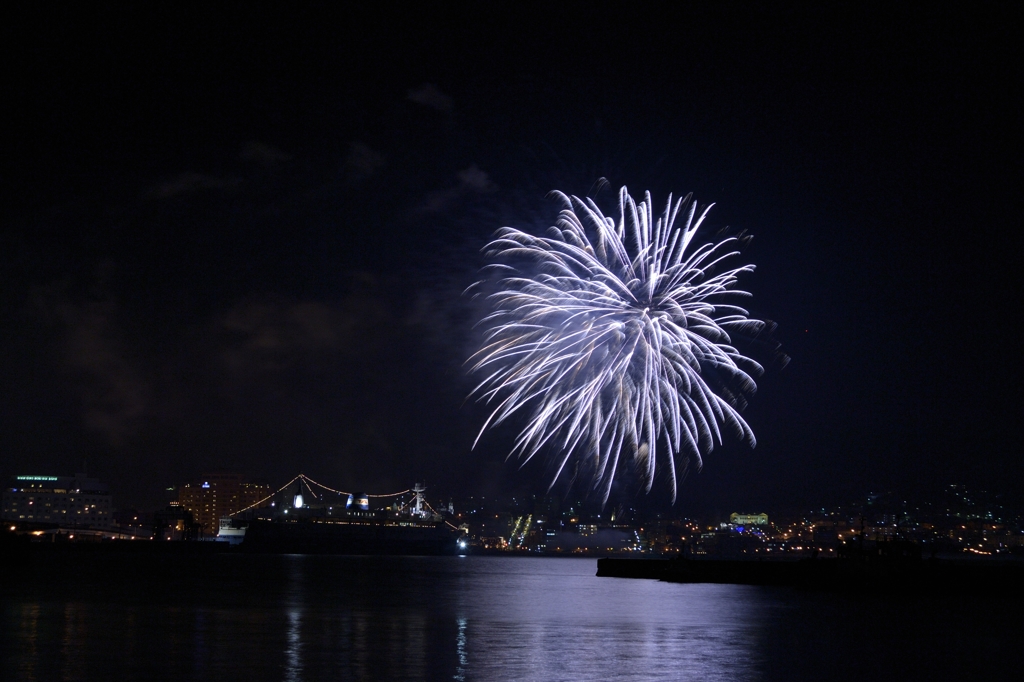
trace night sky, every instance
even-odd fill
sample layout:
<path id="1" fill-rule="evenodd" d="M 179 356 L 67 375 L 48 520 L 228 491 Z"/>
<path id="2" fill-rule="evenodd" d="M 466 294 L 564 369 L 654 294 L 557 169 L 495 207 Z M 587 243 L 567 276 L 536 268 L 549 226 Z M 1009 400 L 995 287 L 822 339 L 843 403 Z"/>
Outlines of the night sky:
<path id="1" fill-rule="evenodd" d="M 726 227 L 756 235 L 743 256 L 758 269 L 741 284 L 752 293 L 751 314 L 777 322 L 776 338 L 792 361 L 782 370 L 763 347 L 740 346 L 769 367 L 744 415 L 759 438 L 756 449 L 728 440 L 682 486 L 679 510 L 762 510 L 845 503 L 874 489 L 924 497 L 952 482 L 1021 495 L 1020 311 L 1021 203 L 1021 84 L 1018 12 L 1010 3 L 967 13 L 945 9 L 769 11 L 734 3 L 713 11 L 582 4 L 533 12 L 511 4 L 466 5 L 457 13 L 434 8 L 354 14 L 220 2 L 215 9 L 97 4 L 2 11 L 0 201 L 0 475 L 91 473 L 112 485 L 117 506 L 157 507 L 164 489 L 216 469 L 235 470 L 278 485 L 300 472 L 342 489 L 389 493 L 424 479 L 437 493 L 480 494 L 545 491 L 545 468 L 504 462 L 517 428 L 494 431 L 469 449 L 487 411 L 465 398 L 473 384 L 463 365 L 475 345 L 480 304 L 462 295 L 484 263 L 480 248 L 504 224 L 540 232 L 554 221 L 559 206 L 545 196 L 551 189 L 596 197 L 610 212 L 619 185 L 662 202 L 670 191 L 714 203 L 704 237 Z"/>

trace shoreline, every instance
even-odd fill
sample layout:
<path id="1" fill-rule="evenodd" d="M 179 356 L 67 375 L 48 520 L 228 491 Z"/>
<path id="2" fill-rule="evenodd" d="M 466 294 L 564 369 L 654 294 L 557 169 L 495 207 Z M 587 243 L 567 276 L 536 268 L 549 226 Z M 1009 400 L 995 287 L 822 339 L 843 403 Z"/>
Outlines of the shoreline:
<path id="1" fill-rule="evenodd" d="M 659 580 L 665 582 L 781 586 L 820 591 L 944 593 L 997 593 L 1018 596 L 1024 595 L 1024 561 L 1016 560 L 960 559 L 932 559 L 913 561 L 882 561 L 859 559 L 803 559 L 795 561 L 691 559 L 624 559 L 607 557 L 598 560 L 597 577 Z"/>

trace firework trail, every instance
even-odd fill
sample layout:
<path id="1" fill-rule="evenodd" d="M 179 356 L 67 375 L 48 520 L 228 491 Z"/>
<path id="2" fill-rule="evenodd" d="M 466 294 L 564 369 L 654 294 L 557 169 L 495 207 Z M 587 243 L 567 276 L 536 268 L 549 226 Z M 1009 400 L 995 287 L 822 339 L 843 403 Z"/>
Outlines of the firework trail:
<path id="1" fill-rule="evenodd" d="M 655 217 L 650 193 L 638 204 L 623 187 L 619 193 L 619 220 L 605 216 L 592 200 L 553 193 L 564 204 L 556 224 L 542 238 L 505 226 L 485 248 L 490 270 L 500 273 L 496 291 L 489 296 L 492 312 L 483 319 L 484 346 L 469 359 L 471 371 L 484 377 L 470 395 L 495 406 L 477 437 L 519 412 L 529 412 L 529 424 L 519 433 L 510 455 L 528 460 L 543 449 L 557 453 L 552 486 L 573 457 L 594 476 L 594 487 L 606 502 L 621 461 L 631 462 L 650 491 L 657 471 L 662 470 L 670 484 L 673 502 L 692 455 L 699 466 L 727 428 L 754 446 L 755 436 L 739 412 L 756 388 L 753 378 L 763 368 L 731 346 L 730 333 L 757 334 L 766 325 L 729 301 L 751 295 L 734 287 L 740 274 L 753 271 L 753 264 L 729 269 L 722 263 L 739 252 L 740 238 L 729 238 L 690 249 L 692 241 L 711 205 L 698 216 L 690 195 L 673 203 L 671 195 L 662 214 Z"/>

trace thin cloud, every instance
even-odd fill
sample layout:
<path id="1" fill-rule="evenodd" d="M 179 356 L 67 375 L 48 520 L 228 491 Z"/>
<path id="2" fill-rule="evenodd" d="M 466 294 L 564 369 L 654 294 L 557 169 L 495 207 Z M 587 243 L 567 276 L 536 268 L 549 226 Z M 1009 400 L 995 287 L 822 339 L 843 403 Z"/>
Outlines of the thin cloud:
<path id="1" fill-rule="evenodd" d="M 453 109 L 454 104 L 452 98 L 442 92 L 434 85 L 430 83 L 425 83 L 408 91 L 407 98 L 415 103 L 431 108 L 444 113 L 450 113 Z"/>
<path id="2" fill-rule="evenodd" d="M 420 213 L 436 213 L 444 210 L 461 197 L 470 193 L 490 193 L 497 190 L 497 185 L 492 181 L 487 173 L 474 163 L 467 168 L 456 172 L 457 185 L 447 189 L 434 191 L 427 194 L 424 201 L 416 210 Z"/>
<path id="3" fill-rule="evenodd" d="M 489 175 L 474 163 L 469 167 L 457 173 L 457 176 L 460 182 L 460 187 L 484 193 L 489 193 L 497 190 L 497 185 L 491 181 Z"/>
<path id="4" fill-rule="evenodd" d="M 293 157 L 289 154 L 277 148 L 262 142 L 256 141 L 251 141 L 245 144 L 239 155 L 240 160 L 255 162 L 266 167 L 268 167 L 277 163 L 290 161 Z"/>
<path id="5" fill-rule="evenodd" d="M 374 175 L 385 166 L 386 161 L 384 156 L 363 143 L 353 142 L 345 160 L 346 176 L 351 181 L 358 181 L 366 179 Z"/>
<path id="6" fill-rule="evenodd" d="M 79 388 L 83 408 L 82 421 L 88 429 L 103 434 L 114 448 L 123 447 L 142 428 L 142 421 L 150 402 L 151 391 L 148 383 L 122 350 L 119 342 L 114 318 L 116 311 L 113 303 L 108 302 L 77 305 L 65 302 L 57 305 L 54 311 L 63 328 L 65 362 L 70 370 L 80 375 Z"/>
<path id="7" fill-rule="evenodd" d="M 166 199 L 207 189 L 225 189 L 235 187 L 241 183 L 241 179 L 232 177 L 223 178 L 192 172 L 186 172 L 157 185 L 148 192 L 147 196 L 157 199 Z"/>
<path id="8" fill-rule="evenodd" d="M 320 303 L 287 301 L 283 299 L 270 298 L 262 300 L 252 300 L 241 302 L 229 311 L 220 322 L 221 329 L 230 337 L 222 351 L 222 359 L 231 372 L 246 372 L 254 370 L 258 372 L 281 370 L 308 356 L 338 352 L 349 339 L 354 322 L 350 313 Z"/>

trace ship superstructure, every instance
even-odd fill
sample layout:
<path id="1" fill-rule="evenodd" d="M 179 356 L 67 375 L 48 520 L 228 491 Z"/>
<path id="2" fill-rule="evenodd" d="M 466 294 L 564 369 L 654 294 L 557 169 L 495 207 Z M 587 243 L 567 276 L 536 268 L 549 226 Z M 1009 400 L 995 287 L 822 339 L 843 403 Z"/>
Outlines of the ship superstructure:
<path id="1" fill-rule="evenodd" d="M 426 503 L 423 493 L 426 489 L 418 483 L 411 489 L 386 495 L 373 495 L 335 490 L 319 484 L 300 474 L 257 506 L 234 513 L 230 522 L 221 524 L 224 536 L 242 536 L 242 549 L 254 552 L 315 554 L 391 554 L 422 555 L 455 554 L 460 532 Z"/>

